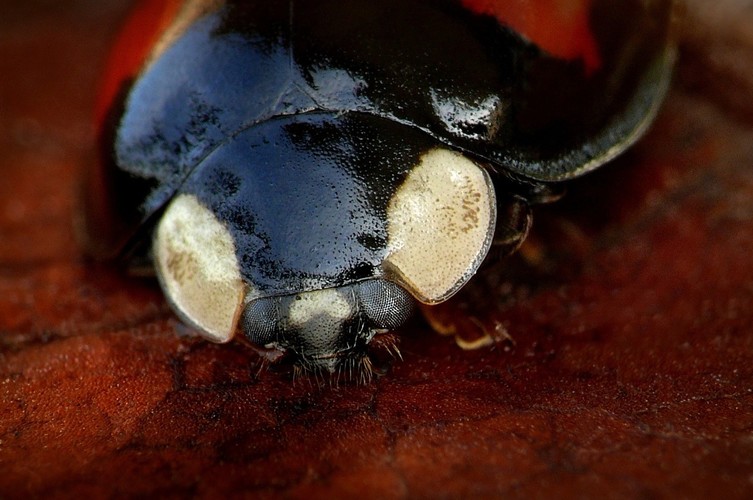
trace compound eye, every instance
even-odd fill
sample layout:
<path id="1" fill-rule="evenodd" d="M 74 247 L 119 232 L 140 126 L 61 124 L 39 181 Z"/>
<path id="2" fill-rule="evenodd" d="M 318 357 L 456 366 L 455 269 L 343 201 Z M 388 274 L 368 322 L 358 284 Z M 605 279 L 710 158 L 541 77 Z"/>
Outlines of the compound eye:
<path id="1" fill-rule="evenodd" d="M 252 301 L 247 304 L 244 311 L 242 321 L 242 328 L 248 340 L 257 345 L 263 347 L 277 340 L 280 322 L 280 298 L 272 297 L 274 298 L 263 298 Z"/>
<path id="2" fill-rule="evenodd" d="M 233 237 L 216 216 L 193 195 L 181 194 L 176 197 L 167 208 L 155 232 L 153 250 L 156 271 L 166 297 L 178 314 L 188 323 L 197 328 L 204 337 L 216 342 L 226 342 L 232 338 L 242 309 L 246 288 L 240 275 Z"/>
<path id="3" fill-rule="evenodd" d="M 360 309 L 378 329 L 394 330 L 407 321 L 413 311 L 414 305 L 413 298 L 408 292 L 398 285 L 384 280 L 369 280 L 354 285 L 355 291 Z"/>

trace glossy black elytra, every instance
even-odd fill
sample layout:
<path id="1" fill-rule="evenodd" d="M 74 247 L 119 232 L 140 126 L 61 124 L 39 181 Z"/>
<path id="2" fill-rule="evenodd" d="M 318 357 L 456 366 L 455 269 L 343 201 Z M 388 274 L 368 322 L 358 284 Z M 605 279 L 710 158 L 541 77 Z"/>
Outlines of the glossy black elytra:
<path id="1" fill-rule="evenodd" d="M 529 204 L 545 200 L 553 183 L 573 178 L 603 164 L 633 143 L 650 122 L 667 87 L 672 59 L 670 0 L 387 0 L 315 1 L 151 0 L 140 3 L 116 46 L 99 107 L 101 134 L 100 162 L 87 179 L 86 216 L 87 246 L 94 256 L 126 259 L 150 255 L 167 298 L 178 315 L 211 340 L 225 342 L 240 329 L 256 346 L 293 355 L 303 366 L 328 371 L 365 358 L 374 335 L 396 328 L 408 318 L 414 298 L 429 305 L 449 298 L 471 278 L 493 245 L 512 252 L 524 238 L 530 222 Z"/>

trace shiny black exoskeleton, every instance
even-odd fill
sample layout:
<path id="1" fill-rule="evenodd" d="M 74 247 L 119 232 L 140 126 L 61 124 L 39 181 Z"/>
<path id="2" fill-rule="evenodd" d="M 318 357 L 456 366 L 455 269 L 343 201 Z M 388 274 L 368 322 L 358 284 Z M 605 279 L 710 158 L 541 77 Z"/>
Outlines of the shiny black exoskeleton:
<path id="1" fill-rule="evenodd" d="M 125 35 L 113 57 L 114 79 L 103 96 L 100 163 L 88 179 L 87 211 L 88 245 L 93 254 L 114 259 L 150 255 L 168 300 L 181 317 L 213 341 L 227 341 L 240 329 L 256 345 L 293 354 L 306 366 L 333 371 L 343 360 L 364 357 L 375 334 L 396 328 L 407 318 L 414 298 L 430 305 L 447 299 L 470 279 L 495 243 L 505 252 L 516 249 L 531 223 L 528 205 L 546 199 L 554 182 L 571 179 L 608 161 L 636 140 L 652 118 L 667 86 L 673 54 L 670 32 L 672 1 L 656 0 L 561 2 L 571 11 L 542 15 L 544 2 L 530 0 L 528 17 L 510 11 L 509 2 L 468 0 L 167 1 L 144 1 L 130 26 L 161 16 L 141 42 Z M 131 64 L 139 42 L 146 44 L 136 65 Z M 131 61 L 130 69 L 118 69 L 118 58 Z"/>

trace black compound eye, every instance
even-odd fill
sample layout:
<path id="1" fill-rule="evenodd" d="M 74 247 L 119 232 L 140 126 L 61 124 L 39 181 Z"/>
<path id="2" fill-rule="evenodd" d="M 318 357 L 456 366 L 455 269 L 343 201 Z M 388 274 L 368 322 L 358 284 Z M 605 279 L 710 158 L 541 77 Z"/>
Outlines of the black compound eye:
<path id="1" fill-rule="evenodd" d="M 380 280 L 369 280 L 354 285 L 361 310 L 377 328 L 391 330 L 395 329 L 402 325 L 411 316 L 414 306 L 414 302 L 412 296 L 400 286 L 388 281 Z"/>
<path id="2" fill-rule="evenodd" d="M 255 300 L 247 304 L 243 313 L 242 322 L 243 331 L 249 341 L 259 346 L 264 346 L 277 340 L 277 335 L 279 331 L 280 319 L 280 313 L 279 298 L 274 297 L 270 298 L 264 298 Z"/>

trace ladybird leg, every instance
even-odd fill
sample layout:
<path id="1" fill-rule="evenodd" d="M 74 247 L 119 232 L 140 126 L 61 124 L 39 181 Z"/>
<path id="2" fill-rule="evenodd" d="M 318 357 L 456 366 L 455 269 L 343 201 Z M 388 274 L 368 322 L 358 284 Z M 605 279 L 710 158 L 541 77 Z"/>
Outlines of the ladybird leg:
<path id="1" fill-rule="evenodd" d="M 435 306 L 419 305 L 421 313 L 434 331 L 443 336 L 453 336 L 457 346 L 464 350 L 474 350 L 494 345 L 503 342 L 509 342 L 514 345 L 515 341 L 501 322 L 494 320 L 490 326 L 483 321 L 471 315 L 466 314 L 462 309 L 447 303 Z"/>
<path id="2" fill-rule="evenodd" d="M 458 332 L 458 327 L 454 308 L 448 308 L 447 304 L 429 305 L 419 303 L 418 307 L 422 315 L 434 332 L 442 336 L 447 336 L 454 335 Z"/>
<path id="3" fill-rule="evenodd" d="M 531 226 L 532 220 L 532 212 L 527 202 L 521 198 L 517 197 L 512 197 L 505 203 L 501 203 L 499 207 L 498 217 L 493 244 L 496 249 L 503 252 L 503 256 L 510 255 L 518 249 L 526 237 Z"/>
<path id="4" fill-rule="evenodd" d="M 455 335 L 456 344 L 463 350 L 473 350 L 493 345 L 503 341 L 509 341 L 514 345 L 515 341 L 501 322 L 495 320 L 491 329 L 475 317 L 470 317 L 471 321 L 476 324 L 482 335 L 473 339 L 467 339 L 466 337 Z"/>
<path id="5" fill-rule="evenodd" d="M 519 249 L 528 234 L 532 221 L 532 213 L 527 201 L 517 196 L 513 196 L 498 201 L 498 216 L 492 245 L 483 265 L 486 268 L 499 262 Z"/>

